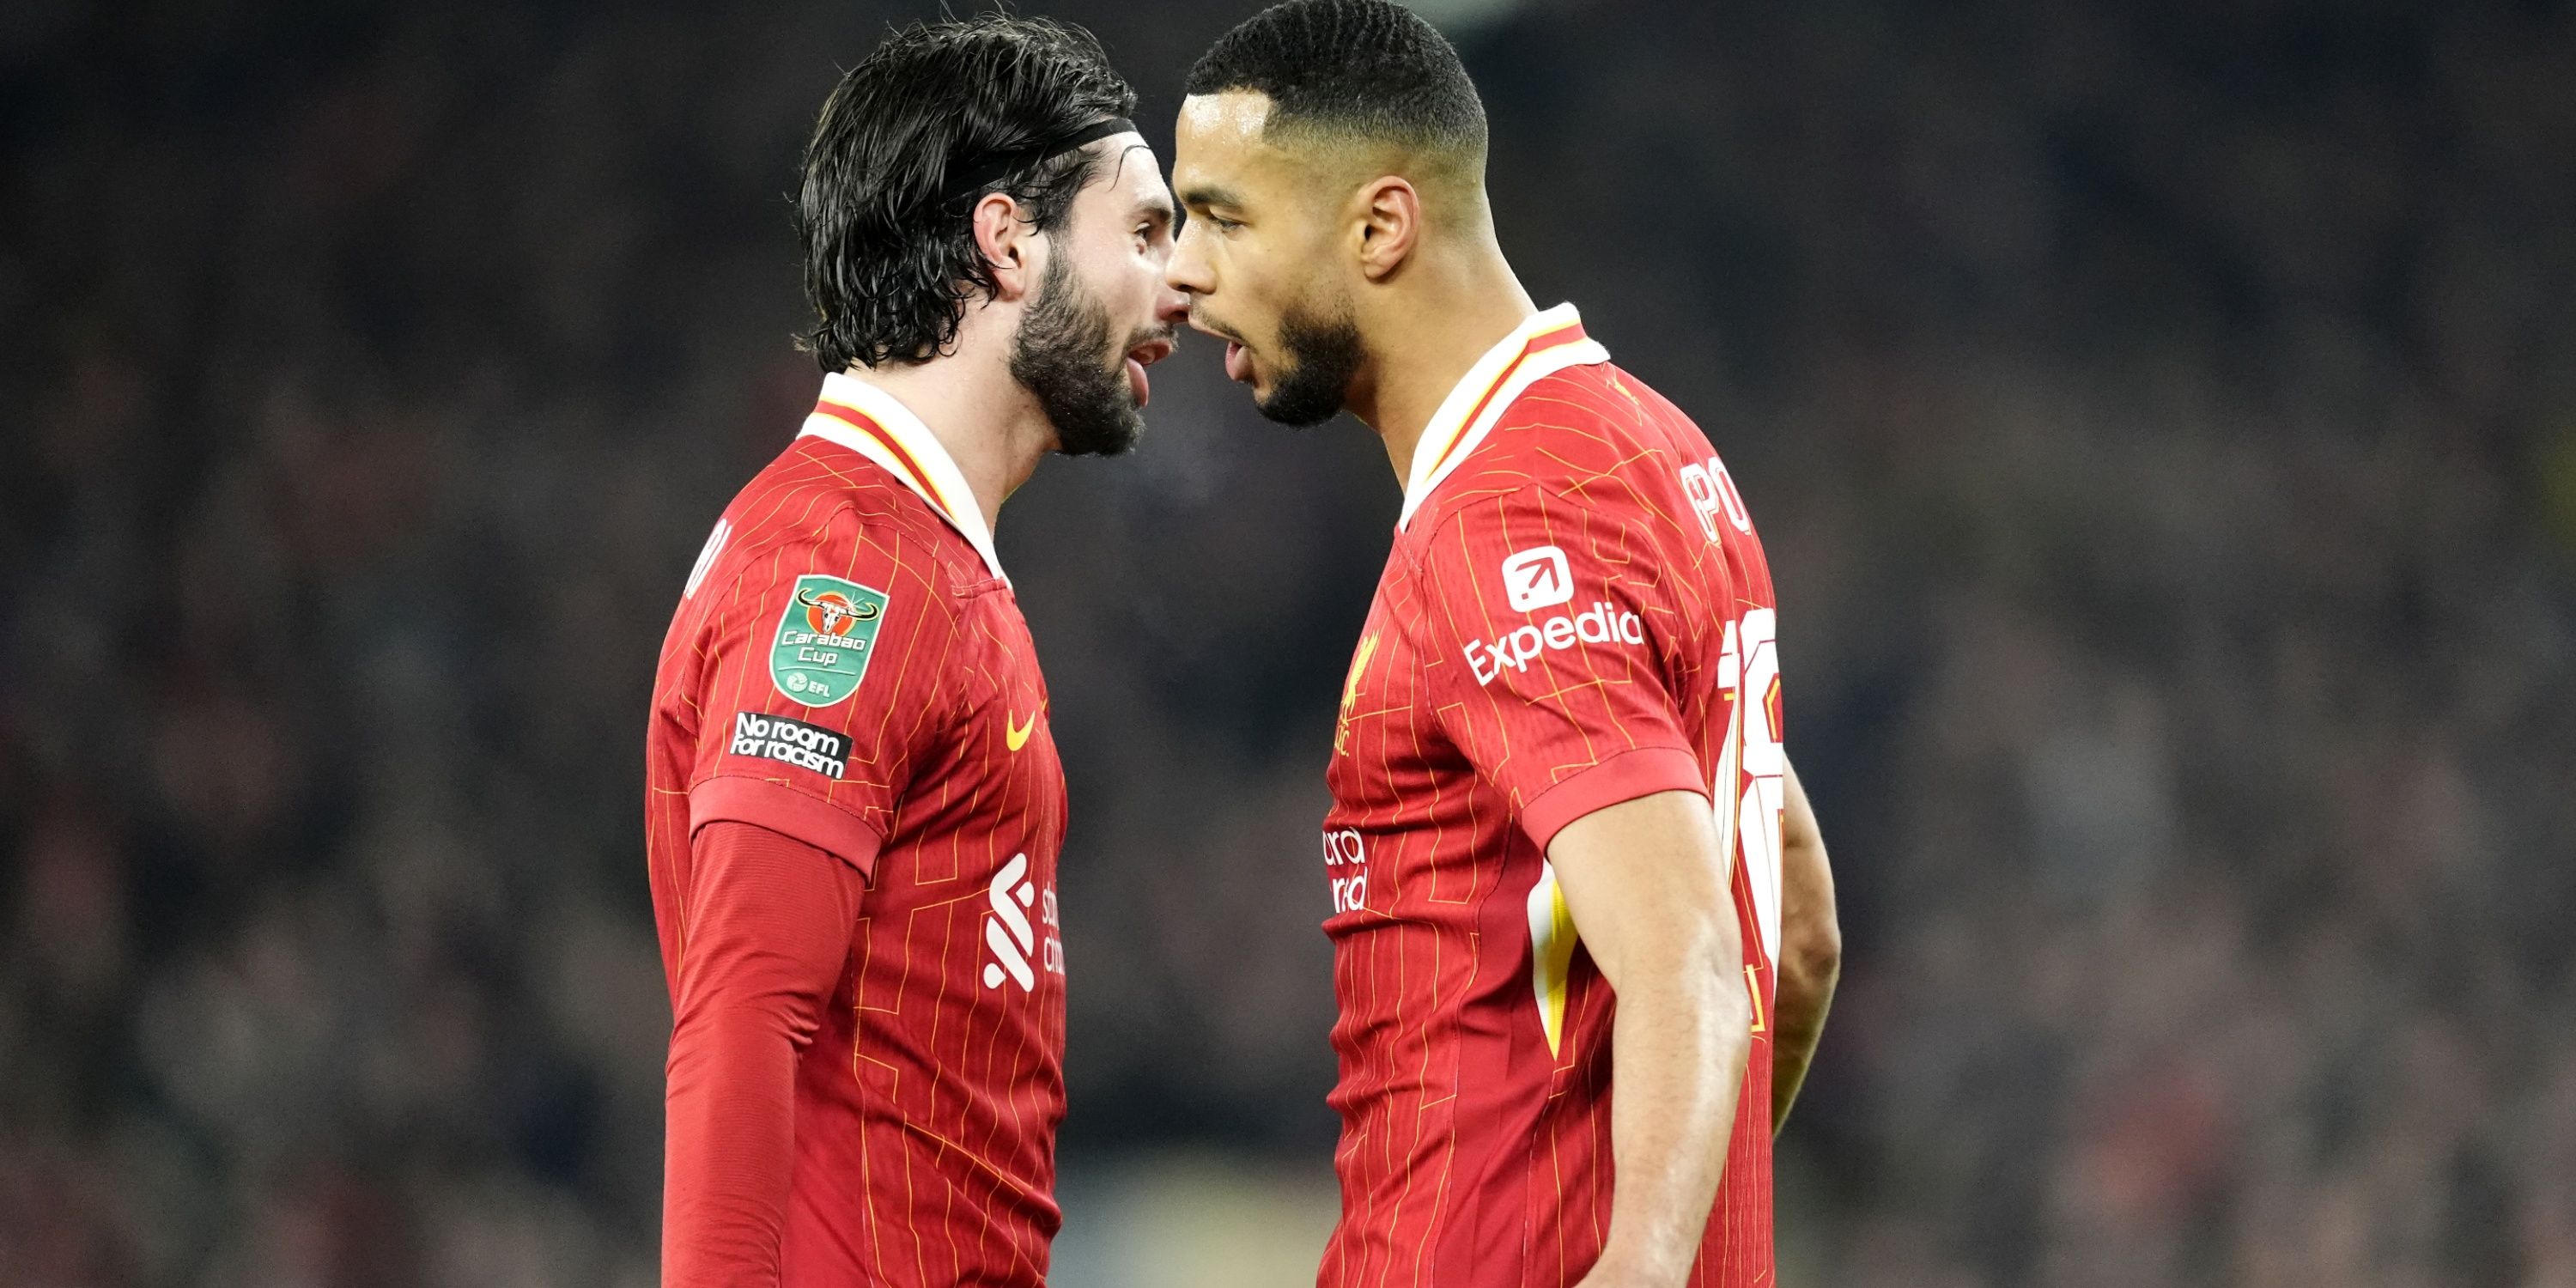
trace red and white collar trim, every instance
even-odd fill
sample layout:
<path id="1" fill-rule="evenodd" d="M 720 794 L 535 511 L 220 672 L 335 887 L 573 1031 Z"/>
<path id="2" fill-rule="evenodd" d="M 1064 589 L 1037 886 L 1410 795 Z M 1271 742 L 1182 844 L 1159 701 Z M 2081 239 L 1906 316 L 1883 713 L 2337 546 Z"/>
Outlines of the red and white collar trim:
<path id="1" fill-rule="evenodd" d="M 1576 307 L 1568 302 L 1534 314 L 1480 358 L 1459 381 L 1432 416 L 1415 448 L 1398 529 L 1402 530 L 1438 487 L 1479 445 L 1508 408 L 1533 383 L 1566 368 L 1609 361 L 1605 348 L 1586 337 Z"/>
<path id="2" fill-rule="evenodd" d="M 868 457 L 910 488 L 975 548 L 990 572 L 1007 584 L 989 529 L 967 483 L 951 456 L 923 422 L 890 393 L 846 373 L 826 374 L 819 403 L 806 420 L 799 436 L 821 437 Z"/>

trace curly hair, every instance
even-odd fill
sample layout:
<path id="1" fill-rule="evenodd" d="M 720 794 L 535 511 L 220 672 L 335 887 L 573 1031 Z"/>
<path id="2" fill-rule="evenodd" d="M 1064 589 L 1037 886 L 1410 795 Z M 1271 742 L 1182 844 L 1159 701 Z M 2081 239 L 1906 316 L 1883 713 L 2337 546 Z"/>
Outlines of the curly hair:
<path id="1" fill-rule="evenodd" d="M 843 78 L 825 104 L 805 153 L 797 213 L 806 293 L 818 320 L 799 340 L 827 373 L 891 362 L 922 363 L 951 349 L 968 302 L 999 287 L 973 233 L 970 210 L 986 193 L 1005 192 L 1038 231 L 1057 229 L 1101 162 L 1088 149 L 1023 161 L 977 187 L 957 187 L 982 167 L 1105 118 L 1132 115 L 1137 96 L 1110 66 L 1098 38 L 1075 24 L 997 14 L 901 28 Z"/>

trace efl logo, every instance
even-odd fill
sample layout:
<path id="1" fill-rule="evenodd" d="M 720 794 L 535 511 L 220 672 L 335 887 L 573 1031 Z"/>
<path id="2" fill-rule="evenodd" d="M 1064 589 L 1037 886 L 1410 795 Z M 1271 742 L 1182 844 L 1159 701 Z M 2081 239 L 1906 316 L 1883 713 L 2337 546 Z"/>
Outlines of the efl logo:
<path id="1" fill-rule="evenodd" d="M 988 884 L 988 904 L 992 915 L 985 920 L 985 939 L 994 959 L 985 965 L 981 978 L 986 989 L 998 989 L 1007 977 L 1025 991 L 1033 989 L 1036 981 L 1031 957 L 1039 957 L 1038 927 L 1031 922 L 1030 913 L 1038 901 L 1038 890 L 1026 877 L 1030 866 L 1025 852 L 1014 856 Z M 1064 974 L 1061 941 L 1053 932 L 1058 925 L 1055 895 L 1051 888 L 1045 894 L 1042 923 L 1048 930 L 1040 959 L 1043 970 L 1058 975 Z"/>
<path id="2" fill-rule="evenodd" d="M 1548 545 L 1521 551 L 1507 558 L 1500 566 L 1511 609 L 1526 613 L 1567 603 L 1573 598 L 1574 588 L 1567 557 L 1558 547 Z"/>

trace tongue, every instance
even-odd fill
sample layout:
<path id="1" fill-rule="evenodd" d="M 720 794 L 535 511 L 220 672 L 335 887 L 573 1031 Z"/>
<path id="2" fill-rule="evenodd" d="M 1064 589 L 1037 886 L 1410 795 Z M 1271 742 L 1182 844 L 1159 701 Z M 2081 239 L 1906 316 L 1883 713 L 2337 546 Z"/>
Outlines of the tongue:
<path id="1" fill-rule="evenodd" d="M 1125 359 L 1126 371 L 1130 384 L 1135 406 L 1141 409 L 1148 403 L 1150 394 L 1149 384 L 1144 365 L 1132 357 Z"/>

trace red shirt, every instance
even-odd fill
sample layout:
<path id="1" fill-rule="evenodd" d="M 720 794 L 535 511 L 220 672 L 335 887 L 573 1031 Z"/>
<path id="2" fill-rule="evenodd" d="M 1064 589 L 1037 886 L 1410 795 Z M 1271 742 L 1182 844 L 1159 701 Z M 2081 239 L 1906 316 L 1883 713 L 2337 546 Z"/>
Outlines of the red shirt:
<path id="1" fill-rule="evenodd" d="M 1054 1132 L 1063 1112 L 1064 981 L 1054 885 L 1067 808 L 1061 767 L 1043 716 L 1047 696 L 1029 635 L 965 481 L 926 429 L 889 396 L 847 376 L 832 376 L 802 435 L 731 502 L 692 572 L 660 655 L 648 742 L 647 840 L 652 894 L 674 1010 L 665 1209 L 665 1283 L 1034 1287 L 1042 1282 L 1059 1214 L 1052 1197 Z M 792 1094 L 767 1118 L 750 1106 L 792 1075 Z"/>
<path id="2" fill-rule="evenodd" d="M 1327 779 L 1335 802 L 1323 837 L 1335 962 L 1342 1215 L 1324 1256 L 1320 1288 L 1563 1288 L 1597 1260 L 1611 1213 L 1612 994 L 1579 942 L 1544 854 L 1558 829 L 1592 811 L 1654 792 L 1682 789 L 1718 799 L 1756 1027 L 1721 1186 L 1690 1284 L 1702 1288 L 1770 1283 L 1772 1266 L 1769 1014 L 1778 931 L 1781 757 L 1773 591 L 1760 545 L 1726 471 L 1688 417 L 1610 362 L 1567 305 L 1534 316 L 1472 369 L 1430 423 L 1418 448 L 1402 521 L 1351 667 Z"/>

